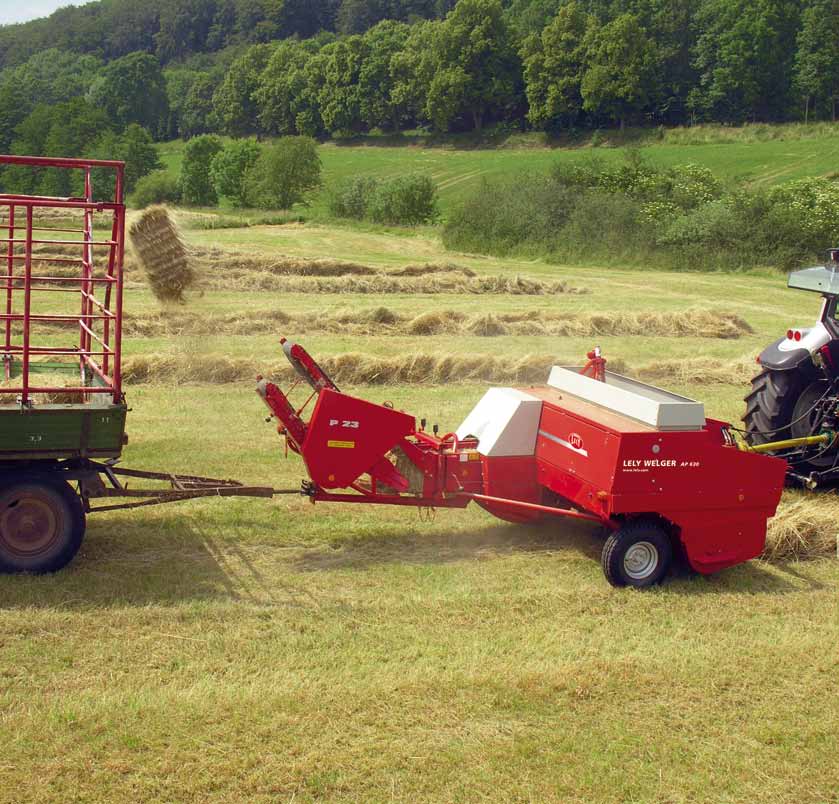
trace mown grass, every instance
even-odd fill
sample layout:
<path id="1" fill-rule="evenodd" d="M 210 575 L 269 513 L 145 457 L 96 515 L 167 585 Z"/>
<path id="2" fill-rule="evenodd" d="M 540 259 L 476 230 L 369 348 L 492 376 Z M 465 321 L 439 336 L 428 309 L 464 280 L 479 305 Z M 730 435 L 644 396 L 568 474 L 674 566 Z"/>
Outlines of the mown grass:
<path id="1" fill-rule="evenodd" d="M 588 525 L 512 526 L 476 510 L 442 512 L 430 523 L 403 509 L 316 505 L 286 495 L 272 500 L 219 500 L 92 516 L 83 552 L 68 570 L 48 578 L 0 578 L 0 802 L 22 802 L 533 801 L 580 802 L 837 802 L 836 644 L 839 640 L 839 573 L 836 562 L 751 563 L 706 579 L 680 575 L 648 594 L 608 588 L 597 562 L 602 537 Z M 212 290 L 192 293 L 186 309 L 199 314 L 239 313 L 243 320 L 277 308 L 309 316 L 385 305 L 405 314 L 452 308 L 469 314 L 543 309 L 573 313 L 674 312 L 698 308 L 738 313 L 755 329 L 734 340 L 645 336 L 598 338 L 607 355 L 635 364 L 706 357 L 724 362 L 751 354 L 789 326 L 815 318 L 817 297 L 786 290 L 782 276 L 649 273 L 605 266 L 581 269 L 444 254 L 430 232 L 404 237 L 323 227 L 295 226 L 185 232 L 189 242 L 254 251 L 356 260 L 380 267 L 450 258 L 483 273 L 515 272 L 587 287 L 586 296 L 337 296 Z M 298 457 L 288 458 L 250 383 L 190 385 L 170 381 L 130 387 L 128 466 L 216 475 L 283 488 L 295 488 L 304 472 Z M 388 337 L 321 333 L 304 338 L 316 357 L 350 351 L 390 357 L 422 351 L 511 356 L 545 351 L 571 357 L 594 345 L 593 338 Z M 484 383 L 350 388 L 344 390 L 403 408 L 452 430 L 483 393 Z M 225 355 L 272 363 L 280 355 L 275 334 L 131 338 L 127 354 Z M 735 421 L 742 412 L 741 385 L 693 383 L 671 388 L 705 400 L 709 414 Z M 126 294 L 133 315 L 155 315 L 160 308 L 135 275 Z"/>

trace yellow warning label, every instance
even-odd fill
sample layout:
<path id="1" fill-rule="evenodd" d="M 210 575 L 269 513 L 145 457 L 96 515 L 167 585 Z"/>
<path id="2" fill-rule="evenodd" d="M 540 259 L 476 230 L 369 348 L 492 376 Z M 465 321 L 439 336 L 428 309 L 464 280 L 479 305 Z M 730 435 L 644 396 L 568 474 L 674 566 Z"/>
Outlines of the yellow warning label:
<path id="1" fill-rule="evenodd" d="M 326 443 L 329 448 L 349 449 L 354 449 L 357 443 L 353 441 L 346 441 L 330 440 Z"/>

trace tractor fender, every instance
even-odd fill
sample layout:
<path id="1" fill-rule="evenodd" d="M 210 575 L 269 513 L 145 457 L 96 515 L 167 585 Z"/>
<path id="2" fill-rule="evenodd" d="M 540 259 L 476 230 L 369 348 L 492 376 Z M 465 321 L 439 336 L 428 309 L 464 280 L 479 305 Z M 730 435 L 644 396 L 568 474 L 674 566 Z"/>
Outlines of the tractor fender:
<path id="1" fill-rule="evenodd" d="M 764 368 L 772 370 L 794 370 L 811 360 L 813 354 L 831 341 L 832 337 L 825 326 L 820 322 L 809 330 L 802 330 L 802 338 L 798 341 L 783 337 L 766 347 L 760 355 L 758 361 Z"/>

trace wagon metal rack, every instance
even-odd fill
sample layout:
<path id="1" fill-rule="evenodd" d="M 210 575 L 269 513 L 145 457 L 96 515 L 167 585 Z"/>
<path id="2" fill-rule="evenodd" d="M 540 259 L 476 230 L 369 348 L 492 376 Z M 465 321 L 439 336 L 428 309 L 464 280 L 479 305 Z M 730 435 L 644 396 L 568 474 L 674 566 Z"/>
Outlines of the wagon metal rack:
<path id="1" fill-rule="evenodd" d="M 5 303 L 0 309 L 0 344 L 3 360 L 0 390 L 0 571 L 53 571 L 65 565 L 79 549 L 86 526 L 86 514 L 170 503 L 205 497 L 272 497 L 274 490 L 229 480 L 128 469 L 117 465 L 127 440 L 125 429 L 127 407 L 122 385 L 122 335 L 125 243 L 124 164 L 119 161 L 0 156 L 1 182 L 10 176 L 33 193 L 0 193 L 0 262 Z M 79 194 L 56 197 L 36 194 L 39 184 L 47 177 Z M 74 342 L 66 343 L 65 336 L 75 330 Z M 98 194 L 93 183 L 108 190 Z"/>

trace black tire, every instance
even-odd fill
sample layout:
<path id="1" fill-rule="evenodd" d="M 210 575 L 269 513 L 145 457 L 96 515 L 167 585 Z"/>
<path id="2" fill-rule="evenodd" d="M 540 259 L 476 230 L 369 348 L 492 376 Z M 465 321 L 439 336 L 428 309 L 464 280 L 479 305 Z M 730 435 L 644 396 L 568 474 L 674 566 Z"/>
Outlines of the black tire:
<path id="1" fill-rule="evenodd" d="M 86 525 L 85 513 L 80 498 L 65 480 L 47 481 L 31 479 L 8 483 L 0 488 L 0 572 L 41 574 L 55 572 L 66 566 L 76 555 L 83 541 Z"/>
<path id="2" fill-rule="evenodd" d="M 747 433 L 746 437 L 749 443 L 755 445 L 789 438 L 789 427 L 797 400 L 808 385 L 818 377 L 812 366 L 782 371 L 765 369 L 752 379 L 750 393 L 745 397 L 746 411 L 742 419 Z"/>
<path id="3" fill-rule="evenodd" d="M 618 530 L 611 533 L 604 546 L 601 556 L 601 563 L 605 577 L 612 586 L 619 587 L 629 586 L 637 588 L 646 588 L 660 583 L 669 571 L 672 562 L 673 550 L 670 535 L 666 529 L 656 522 L 647 520 L 635 520 L 627 523 Z"/>

